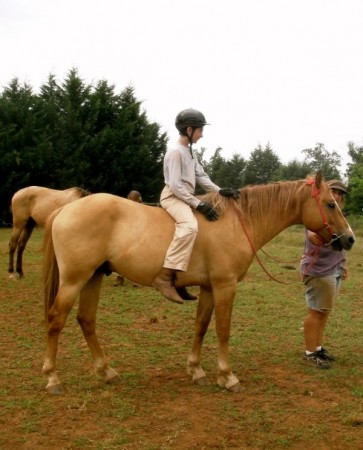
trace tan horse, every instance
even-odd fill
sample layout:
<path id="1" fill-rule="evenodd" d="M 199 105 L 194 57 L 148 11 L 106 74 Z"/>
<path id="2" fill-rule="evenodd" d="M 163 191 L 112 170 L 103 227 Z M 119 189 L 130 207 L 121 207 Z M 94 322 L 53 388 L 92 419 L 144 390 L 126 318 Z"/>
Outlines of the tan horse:
<path id="1" fill-rule="evenodd" d="M 9 244 L 9 267 L 8 265 L 9 278 L 14 278 L 14 256 L 17 249 L 16 271 L 21 279 L 24 276 L 22 264 L 23 253 L 27 243 L 30 238 L 35 226 L 44 227 L 47 219 L 52 212 L 68 203 L 90 194 L 88 192 L 78 187 L 74 187 L 64 190 L 57 190 L 36 186 L 30 186 L 17 191 L 12 198 L 11 204 L 11 208 L 13 216 L 13 227 Z"/>
<path id="2" fill-rule="evenodd" d="M 96 372 L 107 382 L 113 381 L 118 373 L 107 365 L 96 334 L 96 315 L 103 272 L 114 271 L 137 283 L 149 286 L 162 267 L 165 254 L 174 232 L 174 222 L 163 209 L 139 204 L 108 194 L 96 194 L 65 206 L 53 215 L 47 226 L 45 240 L 45 309 L 47 325 L 47 345 L 43 372 L 48 378 L 47 390 L 51 393 L 61 393 L 63 389 L 56 371 L 56 359 L 59 335 L 78 296 L 79 302 L 77 318 L 93 358 Z M 229 340 L 232 309 L 237 283 L 243 279 L 254 257 L 254 248 L 258 249 L 290 225 L 302 223 L 308 228 L 319 233 L 326 242 L 334 240 L 333 245 L 338 249 L 351 249 L 355 239 L 352 231 L 333 198 L 327 185 L 318 173 L 315 182 L 306 180 L 282 182 L 241 189 L 240 199 L 235 201 L 212 193 L 204 197 L 213 202 L 219 210 L 220 218 L 215 222 L 209 222 L 197 212 L 199 231 L 187 273 L 178 272 L 177 286 L 200 286 L 200 295 L 197 310 L 194 341 L 187 362 L 187 370 L 197 384 L 206 381 L 206 374 L 201 366 L 201 355 L 202 343 L 214 309 L 218 342 L 218 368 L 217 381 L 220 386 L 235 392 L 240 390 L 239 379 L 233 374 L 229 361 Z"/>

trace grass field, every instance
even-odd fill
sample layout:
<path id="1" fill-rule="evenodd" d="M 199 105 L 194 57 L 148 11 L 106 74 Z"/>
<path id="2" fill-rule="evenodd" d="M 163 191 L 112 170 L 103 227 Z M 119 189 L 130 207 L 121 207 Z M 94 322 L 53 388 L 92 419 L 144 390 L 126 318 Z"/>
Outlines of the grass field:
<path id="1" fill-rule="evenodd" d="M 216 338 L 213 322 L 205 339 L 202 362 L 211 383 L 205 386 L 195 386 L 185 373 L 186 359 L 191 345 L 196 303 L 179 306 L 166 301 L 151 288 L 134 286 L 127 281 L 123 287 L 114 287 L 115 274 L 104 280 L 98 316 L 98 327 L 100 339 L 110 363 L 120 374 L 120 382 L 112 385 L 104 385 L 93 375 L 91 358 L 75 320 L 74 309 L 61 336 L 58 357 L 58 371 L 66 389 L 64 396 L 51 396 L 45 392 L 46 379 L 41 373 L 45 343 L 44 313 L 40 278 L 42 258 L 41 250 L 42 230 L 36 230 L 24 254 L 25 279 L 10 281 L 7 277 L 7 251 L 10 229 L 0 229 L 0 321 L 0 449 L 129 449 L 148 450 L 171 449 L 363 449 L 363 314 L 363 263 L 362 252 L 363 221 L 353 217 L 351 223 L 357 235 L 356 245 L 349 255 L 349 279 L 344 282 L 339 300 L 327 326 L 325 345 L 338 358 L 332 369 L 323 371 L 304 366 L 301 359 L 303 348 L 302 321 L 306 313 L 303 287 L 299 279 L 297 267 L 303 244 L 303 228 L 298 226 L 285 231 L 267 245 L 265 251 L 287 263 L 272 262 L 260 254 L 272 276 L 291 284 L 280 284 L 269 279 L 255 262 L 244 282 L 239 285 L 233 316 L 230 344 L 233 369 L 246 389 L 242 393 L 233 394 L 220 389 L 216 384 Z"/>

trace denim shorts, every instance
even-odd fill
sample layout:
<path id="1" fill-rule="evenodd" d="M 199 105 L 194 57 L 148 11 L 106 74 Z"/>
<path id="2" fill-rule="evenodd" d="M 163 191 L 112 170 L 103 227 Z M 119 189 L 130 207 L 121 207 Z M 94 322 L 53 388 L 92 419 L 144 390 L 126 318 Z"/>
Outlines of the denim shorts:
<path id="1" fill-rule="evenodd" d="M 322 312 L 328 312 L 332 310 L 340 290 L 342 276 L 342 272 L 338 270 L 338 272 L 328 276 L 320 277 L 306 276 L 303 281 L 306 287 L 305 296 L 307 308 Z"/>

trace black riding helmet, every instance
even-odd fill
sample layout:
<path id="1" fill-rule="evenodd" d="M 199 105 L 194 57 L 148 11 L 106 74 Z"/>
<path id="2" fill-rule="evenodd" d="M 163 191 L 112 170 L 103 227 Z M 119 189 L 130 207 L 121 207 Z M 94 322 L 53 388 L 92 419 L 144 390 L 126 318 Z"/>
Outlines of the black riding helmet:
<path id="1" fill-rule="evenodd" d="M 208 124 L 206 121 L 205 116 L 199 111 L 191 108 L 180 111 L 175 120 L 175 125 L 178 130 L 180 135 L 188 136 L 187 135 L 186 129 L 191 126 L 193 130 L 191 136 L 188 135 L 190 152 L 193 159 L 192 145 L 193 143 L 193 135 L 196 128 L 201 128 Z"/>
<path id="2" fill-rule="evenodd" d="M 175 125 L 179 132 L 184 130 L 188 127 L 201 128 L 208 124 L 206 121 L 205 116 L 199 111 L 191 108 L 180 111 L 175 120 Z"/>

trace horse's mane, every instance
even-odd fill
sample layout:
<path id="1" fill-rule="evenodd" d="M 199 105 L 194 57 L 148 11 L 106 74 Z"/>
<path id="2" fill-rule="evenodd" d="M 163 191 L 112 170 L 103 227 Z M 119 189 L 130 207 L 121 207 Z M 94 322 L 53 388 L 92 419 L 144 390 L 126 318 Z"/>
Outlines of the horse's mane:
<path id="1" fill-rule="evenodd" d="M 284 215 L 294 207 L 296 206 L 296 190 L 307 184 L 306 180 L 297 180 L 293 181 L 281 181 L 267 184 L 246 186 L 240 189 L 240 198 L 234 202 L 235 206 L 241 210 L 244 215 L 252 216 L 263 219 L 267 209 L 272 205 L 279 214 Z M 200 200 L 212 203 L 215 209 L 218 211 L 219 215 L 223 215 L 226 210 L 232 203 L 230 199 L 222 196 L 215 192 L 211 192 L 198 197 Z"/>
<path id="2" fill-rule="evenodd" d="M 71 187 L 73 188 L 69 188 L 77 192 L 78 193 L 80 198 L 81 198 L 91 195 L 91 192 L 88 191 L 80 187 Z"/>

